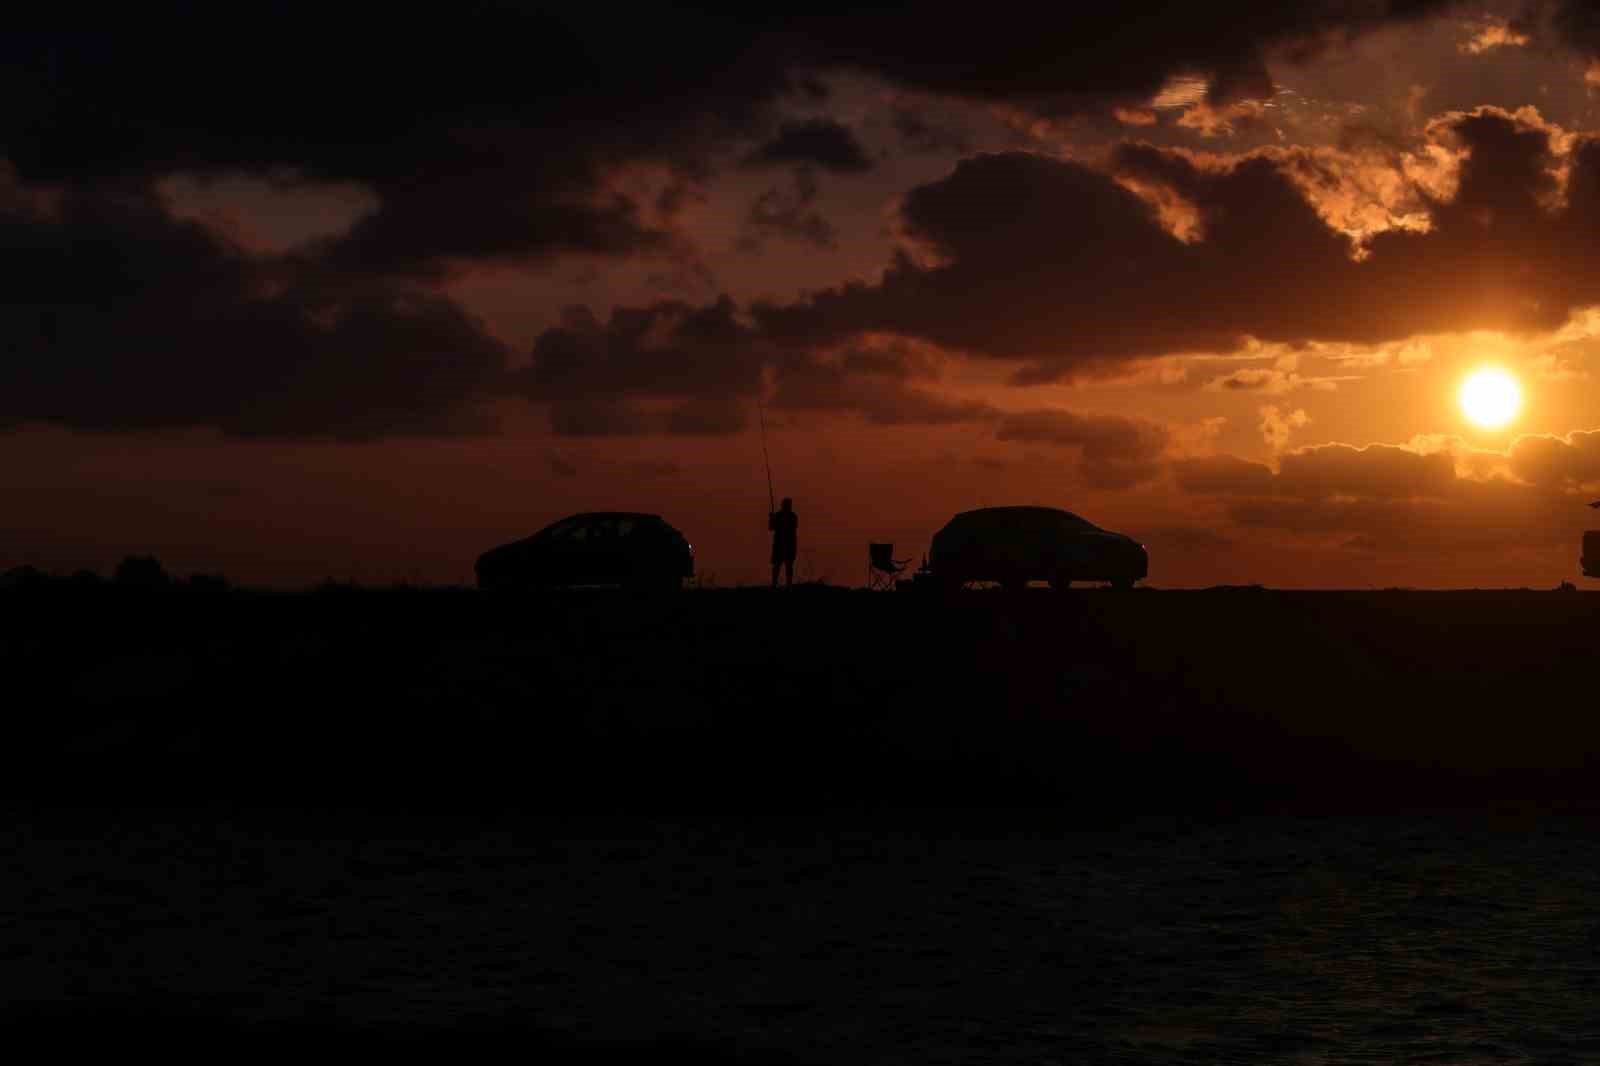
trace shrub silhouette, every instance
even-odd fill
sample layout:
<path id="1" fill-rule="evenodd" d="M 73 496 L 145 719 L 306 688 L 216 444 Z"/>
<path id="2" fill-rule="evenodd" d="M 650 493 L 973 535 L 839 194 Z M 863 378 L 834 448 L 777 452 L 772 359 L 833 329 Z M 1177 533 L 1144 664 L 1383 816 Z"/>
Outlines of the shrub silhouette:
<path id="1" fill-rule="evenodd" d="M 39 585 L 47 580 L 47 574 L 35 567 L 27 565 L 12 567 L 0 575 L 0 588 L 16 588 Z"/>
<path id="2" fill-rule="evenodd" d="M 153 556 L 127 556 L 119 563 L 115 572 L 114 579 L 120 585 L 143 587 L 164 587 L 170 583 L 170 578 L 158 559 Z"/>
<path id="3" fill-rule="evenodd" d="M 207 595 L 222 595 L 231 590 L 231 584 L 225 576 L 214 574 L 194 574 L 189 577 L 186 583 L 189 588 L 198 594 Z"/>

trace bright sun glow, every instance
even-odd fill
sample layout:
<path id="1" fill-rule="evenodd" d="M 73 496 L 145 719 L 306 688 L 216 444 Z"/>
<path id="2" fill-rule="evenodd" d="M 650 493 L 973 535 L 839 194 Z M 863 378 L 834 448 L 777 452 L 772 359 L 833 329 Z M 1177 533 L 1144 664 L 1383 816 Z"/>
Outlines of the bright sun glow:
<path id="1" fill-rule="evenodd" d="M 1504 370 L 1490 368 L 1474 372 L 1462 384 L 1458 397 L 1460 407 L 1468 419 L 1479 426 L 1490 429 L 1502 427 L 1515 417 L 1521 405 L 1521 389 L 1515 378 Z"/>

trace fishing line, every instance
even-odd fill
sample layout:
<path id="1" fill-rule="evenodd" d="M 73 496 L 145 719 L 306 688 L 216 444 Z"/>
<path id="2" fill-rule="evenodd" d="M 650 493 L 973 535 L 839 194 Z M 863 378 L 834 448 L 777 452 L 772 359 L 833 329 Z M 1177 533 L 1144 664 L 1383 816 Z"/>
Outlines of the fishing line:
<path id="1" fill-rule="evenodd" d="M 761 433 L 763 454 L 769 491 L 769 513 L 776 511 L 770 456 L 768 451 L 766 423 L 764 413 L 764 405 L 759 387 L 756 396 Z"/>

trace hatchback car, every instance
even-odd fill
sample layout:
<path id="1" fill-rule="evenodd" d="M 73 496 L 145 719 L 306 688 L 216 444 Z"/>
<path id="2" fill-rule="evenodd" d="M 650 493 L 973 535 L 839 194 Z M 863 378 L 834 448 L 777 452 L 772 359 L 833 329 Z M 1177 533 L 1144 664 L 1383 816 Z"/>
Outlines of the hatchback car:
<path id="1" fill-rule="evenodd" d="M 1046 580 L 1054 587 L 1065 588 L 1075 581 L 1103 581 L 1124 589 L 1148 575 L 1148 554 L 1144 545 L 1124 534 L 1105 530 L 1070 512 L 1044 506 L 991 507 L 957 514 L 933 537 L 927 566 L 936 583 L 949 588 L 971 581 L 994 581 L 1010 588 L 1020 588 L 1033 580 Z"/>
<path id="2" fill-rule="evenodd" d="M 582 585 L 618 585 L 651 590 L 678 589 L 694 572 L 693 549 L 684 535 L 657 515 L 621 512 L 575 514 L 556 522 L 528 538 L 491 549 L 478 558 L 475 569 L 480 589 L 511 591 Z"/>

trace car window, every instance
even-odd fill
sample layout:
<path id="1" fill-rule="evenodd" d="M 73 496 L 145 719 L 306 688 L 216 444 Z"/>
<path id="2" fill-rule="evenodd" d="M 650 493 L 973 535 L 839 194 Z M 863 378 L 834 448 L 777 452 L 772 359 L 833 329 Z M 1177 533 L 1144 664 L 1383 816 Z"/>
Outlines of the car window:
<path id="1" fill-rule="evenodd" d="M 1058 528 L 1064 531 L 1080 532 L 1085 531 L 1092 531 L 1098 528 L 1086 520 L 1076 515 L 1069 513 L 1063 513 L 1058 516 Z"/>
<path id="2" fill-rule="evenodd" d="M 569 518 L 561 521 L 550 527 L 545 531 L 544 536 L 551 540 L 563 540 L 570 539 L 576 530 L 581 528 L 581 523 L 576 519 Z"/>

